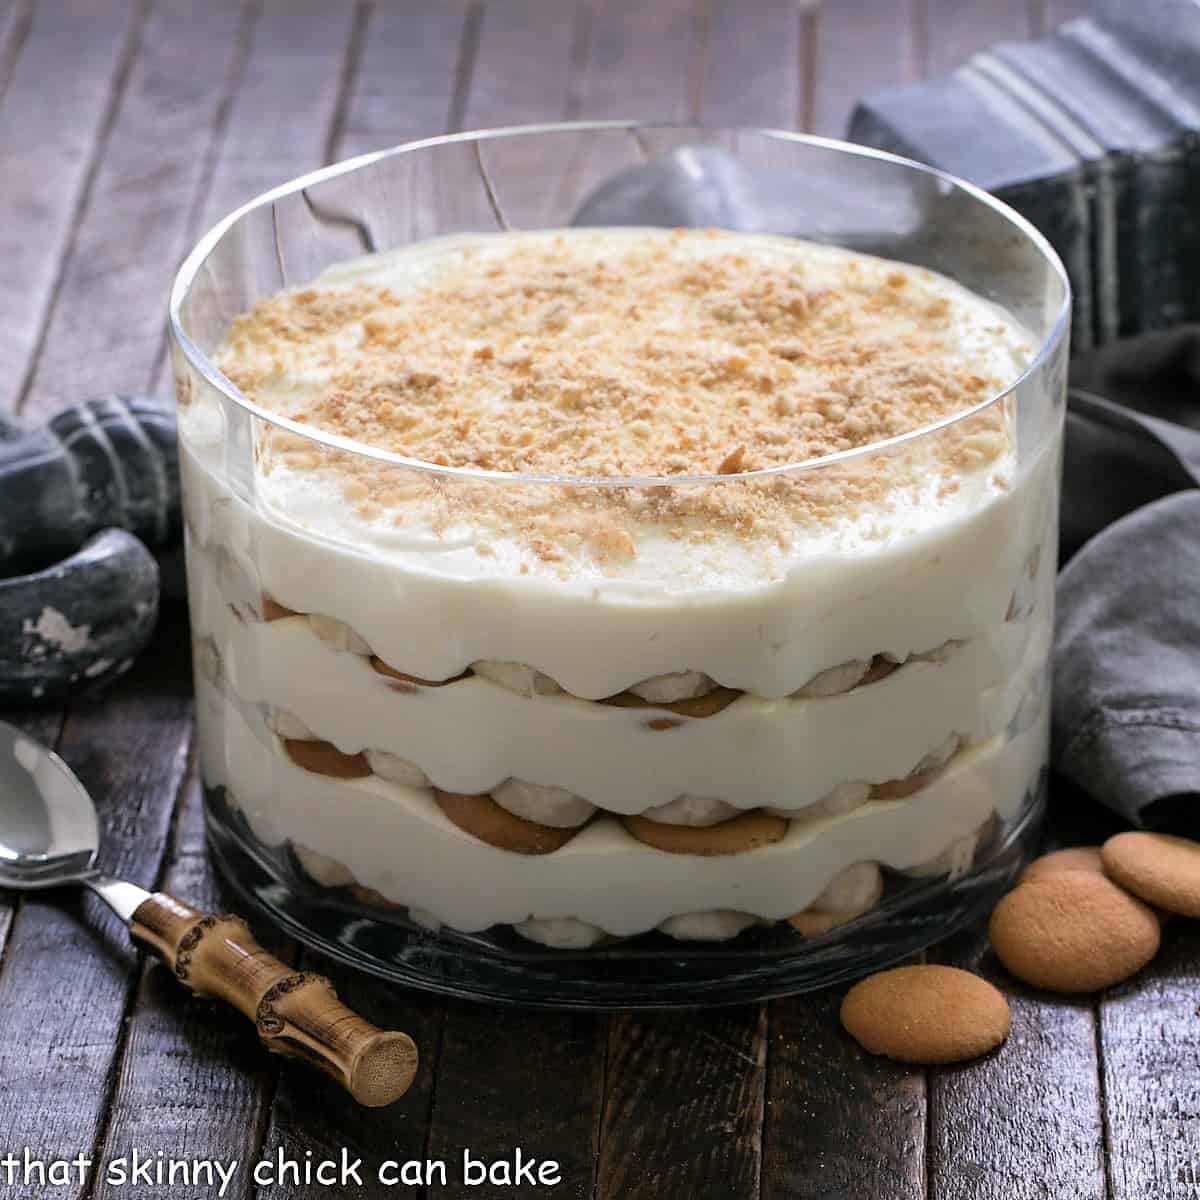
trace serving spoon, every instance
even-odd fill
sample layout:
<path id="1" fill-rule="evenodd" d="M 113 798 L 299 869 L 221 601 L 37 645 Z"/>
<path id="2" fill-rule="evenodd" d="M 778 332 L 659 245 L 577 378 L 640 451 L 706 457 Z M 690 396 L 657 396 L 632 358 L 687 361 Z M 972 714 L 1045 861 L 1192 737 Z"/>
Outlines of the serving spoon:
<path id="1" fill-rule="evenodd" d="M 333 1077 L 361 1104 L 377 1108 L 398 1099 L 410 1086 L 417 1067 L 417 1049 L 406 1033 L 377 1029 L 339 1001 L 330 982 L 318 974 L 295 971 L 255 943 L 244 921 L 233 915 L 211 915 L 165 893 L 151 893 L 131 883 L 105 877 L 95 869 L 100 834 L 95 808 L 85 787 L 61 758 L 13 726 L 0 720 L 0 889 L 37 890 L 72 884 L 84 885 L 101 898 L 127 926 L 133 939 L 151 949 L 187 988 L 198 994 L 220 997 L 254 1021 L 261 1040 L 273 1052 L 302 1059 Z"/>

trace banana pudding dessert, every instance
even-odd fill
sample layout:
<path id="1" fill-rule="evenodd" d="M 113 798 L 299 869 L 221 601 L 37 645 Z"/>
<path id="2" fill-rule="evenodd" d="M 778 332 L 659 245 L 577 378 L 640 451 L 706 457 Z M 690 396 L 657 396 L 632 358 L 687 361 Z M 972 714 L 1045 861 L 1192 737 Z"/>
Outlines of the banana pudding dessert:
<path id="1" fill-rule="evenodd" d="M 400 911 L 419 925 L 471 933 L 502 926 L 545 946 L 578 949 L 655 930 L 681 941 L 725 940 L 764 925 L 813 938 L 871 912 L 890 886 L 968 871 L 996 823 L 1017 814 L 1045 759 L 1045 669 L 1052 621 L 1057 446 L 1021 456 L 1009 390 L 1034 356 L 1032 336 L 1001 309 L 933 271 L 812 242 L 743 232 L 604 228 L 452 236 L 348 261 L 259 303 L 232 322 L 215 364 L 256 408 L 250 470 L 235 470 L 220 407 L 181 387 L 180 428 L 203 774 L 265 845 L 286 845 L 315 885 Z"/>

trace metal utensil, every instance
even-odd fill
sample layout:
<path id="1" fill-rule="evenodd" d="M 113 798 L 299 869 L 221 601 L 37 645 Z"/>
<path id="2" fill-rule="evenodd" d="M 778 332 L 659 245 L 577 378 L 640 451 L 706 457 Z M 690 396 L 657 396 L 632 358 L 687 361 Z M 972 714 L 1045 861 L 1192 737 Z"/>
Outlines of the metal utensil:
<path id="1" fill-rule="evenodd" d="M 79 883 L 94 892 L 127 924 L 132 938 L 153 950 L 184 985 L 197 993 L 220 997 L 254 1021 L 263 1043 L 274 1052 L 303 1059 L 339 1081 L 361 1104 L 375 1107 L 391 1103 L 407 1090 L 416 1072 L 417 1049 L 406 1033 L 377 1029 L 340 1002 L 328 980 L 310 972 L 296 972 L 257 944 L 240 917 L 209 915 L 165 893 L 151 893 L 131 883 L 108 878 L 95 869 L 100 833 L 91 796 L 61 758 L 11 725 L 0 721 L 0 888 L 35 890 Z"/>

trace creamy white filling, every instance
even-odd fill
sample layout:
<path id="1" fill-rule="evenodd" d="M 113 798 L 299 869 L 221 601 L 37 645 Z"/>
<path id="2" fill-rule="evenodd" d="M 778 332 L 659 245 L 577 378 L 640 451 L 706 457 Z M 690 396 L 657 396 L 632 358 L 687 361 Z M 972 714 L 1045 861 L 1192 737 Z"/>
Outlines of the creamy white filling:
<path id="1" fill-rule="evenodd" d="M 557 789 L 603 809 L 628 814 L 680 803 L 666 814 L 688 823 L 708 823 L 726 810 L 695 814 L 714 800 L 738 808 L 768 807 L 792 815 L 823 801 L 831 814 L 861 801 L 857 791 L 867 784 L 903 779 L 946 742 L 949 730 L 975 742 L 1000 734 L 1042 672 L 1051 634 L 1050 603 L 1023 624 L 1006 623 L 960 647 L 945 662 L 910 662 L 877 683 L 818 700 L 766 700 L 746 695 L 713 717 L 688 719 L 668 729 L 652 729 L 647 721 L 672 713 L 594 704 L 564 694 L 521 697 L 479 676 L 416 692 L 394 690 L 362 657 L 338 651 L 315 636 L 300 616 L 261 624 L 239 620 L 228 608 L 202 555 L 189 548 L 191 611 L 195 629 L 216 639 L 230 687 L 240 698 L 283 710 L 343 752 L 382 751 L 414 766 L 442 790 L 471 794 L 491 792 L 512 779 Z"/>
<path id="2" fill-rule="evenodd" d="M 701 858 L 658 851 L 632 838 L 609 816 L 595 819 L 558 852 L 530 857 L 496 849 L 457 828 L 443 815 L 429 793 L 374 777 L 343 781 L 306 772 L 285 757 L 256 709 L 245 709 L 200 678 L 197 685 L 199 727 L 205 784 L 235 791 L 238 804 L 254 835 L 269 846 L 294 841 L 345 866 L 355 879 L 393 903 L 417 907 L 453 928 L 471 932 L 498 923 L 574 918 L 620 936 L 645 931 L 678 914 L 729 910 L 775 921 L 807 909 L 841 872 L 857 864 L 877 862 L 901 870 L 927 862 L 952 844 L 972 835 L 996 812 L 1001 818 L 1014 816 L 1046 759 L 1046 711 L 1026 732 L 1007 742 L 1000 737 L 960 753 L 934 783 L 903 801 L 870 802 L 845 815 L 791 825 L 783 839 L 747 854 Z"/>
<path id="3" fill-rule="evenodd" d="M 894 507 L 811 528 L 766 575 L 735 543 L 721 540 L 702 554 L 651 526 L 640 531 L 638 558 L 613 574 L 521 575 L 516 560 L 478 555 L 473 530 L 457 527 L 439 534 L 397 529 L 328 528 L 316 518 L 341 502 L 324 494 L 307 496 L 316 480 L 293 479 L 282 495 L 284 467 L 250 481 L 257 498 L 236 497 L 224 477 L 227 448 L 236 440 L 200 382 L 191 407 L 181 414 L 181 462 L 189 529 L 202 545 L 226 549 L 252 587 L 291 609 L 328 616 L 345 624 L 383 660 L 425 680 L 448 679 L 475 663 L 521 664 L 580 698 L 601 699 L 656 677 L 691 672 L 764 698 L 785 697 L 826 671 L 880 652 L 901 660 L 954 639 L 972 640 L 1002 627 L 1014 610 L 1025 614 L 1029 603 L 1028 564 L 1033 547 L 1053 544 L 1058 446 L 1052 443 L 1019 469 L 1009 462 L 1000 472 L 1013 477 L 1004 489 L 991 483 L 992 476 L 963 478 L 940 500 L 935 477 L 923 493 L 894 498 Z M 1046 595 L 1044 563 L 1034 591 Z"/>

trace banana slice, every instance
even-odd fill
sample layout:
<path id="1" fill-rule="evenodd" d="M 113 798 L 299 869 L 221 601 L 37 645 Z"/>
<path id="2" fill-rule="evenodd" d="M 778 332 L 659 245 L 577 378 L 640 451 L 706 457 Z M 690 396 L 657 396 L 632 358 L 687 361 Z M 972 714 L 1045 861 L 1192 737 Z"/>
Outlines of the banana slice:
<path id="1" fill-rule="evenodd" d="M 859 684 L 871 668 L 871 660 L 853 660 L 819 672 L 804 685 L 791 694 L 793 698 L 822 698 L 847 692 Z"/>
<path id="2" fill-rule="evenodd" d="M 839 784 L 819 802 L 805 808 L 791 809 L 772 807 L 765 810 L 770 813 L 791 820 L 812 821 L 835 815 L 843 815 L 855 810 L 867 801 L 871 794 L 871 785 L 864 782 L 856 781 Z"/>
<path id="3" fill-rule="evenodd" d="M 627 689 L 631 693 L 651 703 L 667 703 L 704 696 L 716 689 L 717 683 L 704 673 L 690 670 L 651 677 Z"/>
<path id="4" fill-rule="evenodd" d="M 542 825 L 558 828 L 575 828 L 584 824 L 597 809 L 591 803 L 563 788 L 529 783 L 515 779 L 510 779 L 493 790 L 491 794 L 494 801 L 510 813 Z"/>
<path id="5" fill-rule="evenodd" d="M 415 924 L 431 932 L 437 932 L 442 928 L 443 922 L 432 913 L 419 907 L 409 906 L 407 910 L 408 918 Z"/>
<path id="6" fill-rule="evenodd" d="M 194 668 L 197 674 L 213 686 L 219 688 L 222 674 L 220 654 L 213 639 L 207 636 L 202 636 L 193 639 L 192 643 Z"/>
<path id="7" fill-rule="evenodd" d="M 952 880 L 966 873 L 973 864 L 976 853 L 991 829 L 991 817 L 976 830 L 955 840 L 937 855 L 915 866 L 904 869 L 899 873 L 912 878 L 924 878 L 946 875 Z"/>
<path id="8" fill-rule="evenodd" d="M 320 614 L 310 614 L 307 618 L 310 628 L 322 640 L 339 650 L 362 656 L 369 656 L 373 653 L 367 642 L 354 630 L 342 621 Z"/>
<path id="9" fill-rule="evenodd" d="M 293 854 L 307 875 L 320 885 L 330 888 L 348 886 L 355 882 L 355 878 L 348 868 L 338 861 L 330 857 L 293 841 L 292 846 Z"/>
<path id="10" fill-rule="evenodd" d="M 521 696 L 550 695 L 561 693 L 562 689 L 553 679 L 529 666 L 520 663 L 486 660 L 480 660 L 471 664 L 471 669 L 477 674 Z"/>
<path id="11" fill-rule="evenodd" d="M 883 882 L 879 866 L 873 862 L 862 862 L 848 867 L 838 873 L 810 905 L 810 910 L 825 913 L 861 912 L 873 906 L 882 894 Z"/>
<path id="12" fill-rule="evenodd" d="M 877 904 L 883 893 L 882 876 L 876 864 L 865 863 L 854 865 L 839 874 L 809 908 L 789 918 L 789 923 L 805 937 L 818 937 L 864 914 Z M 845 904 L 848 900 L 855 902 L 847 907 L 833 908 L 833 904 Z"/>
<path id="13" fill-rule="evenodd" d="M 686 941 L 722 941 L 731 939 L 759 921 L 755 915 L 731 910 L 712 910 L 682 914 L 668 918 L 659 924 L 658 929 L 676 939 Z"/>
<path id="14" fill-rule="evenodd" d="M 671 802 L 646 810 L 642 815 L 648 819 L 671 825 L 694 827 L 707 827 L 734 817 L 741 811 L 724 800 L 683 794 Z"/>
<path id="15" fill-rule="evenodd" d="M 559 949 L 586 949 L 608 936 L 604 930 L 592 924 L 573 918 L 535 919 L 531 918 L 522 922 L 513 924 L 512 929 L 522 937 L 548 947 Z"/>
<path id="16" fill-rule="evenodd" d="M 430 779 L 420 767 L 410 761 L 389 752 L 374 750 L 366 750 L 364 755 L 374 774 L 386 780 L 412 788 L 428 788 L 432 786 Z"/>
<path id="17" fill-rule="evenodd" d="M 302 721 L 297 717 L 285 710 L 271 707 L 268 711 L 266 722 L 269 728 L 281 738 L 300 740 L 319 740 L 314 732 Z"/>

